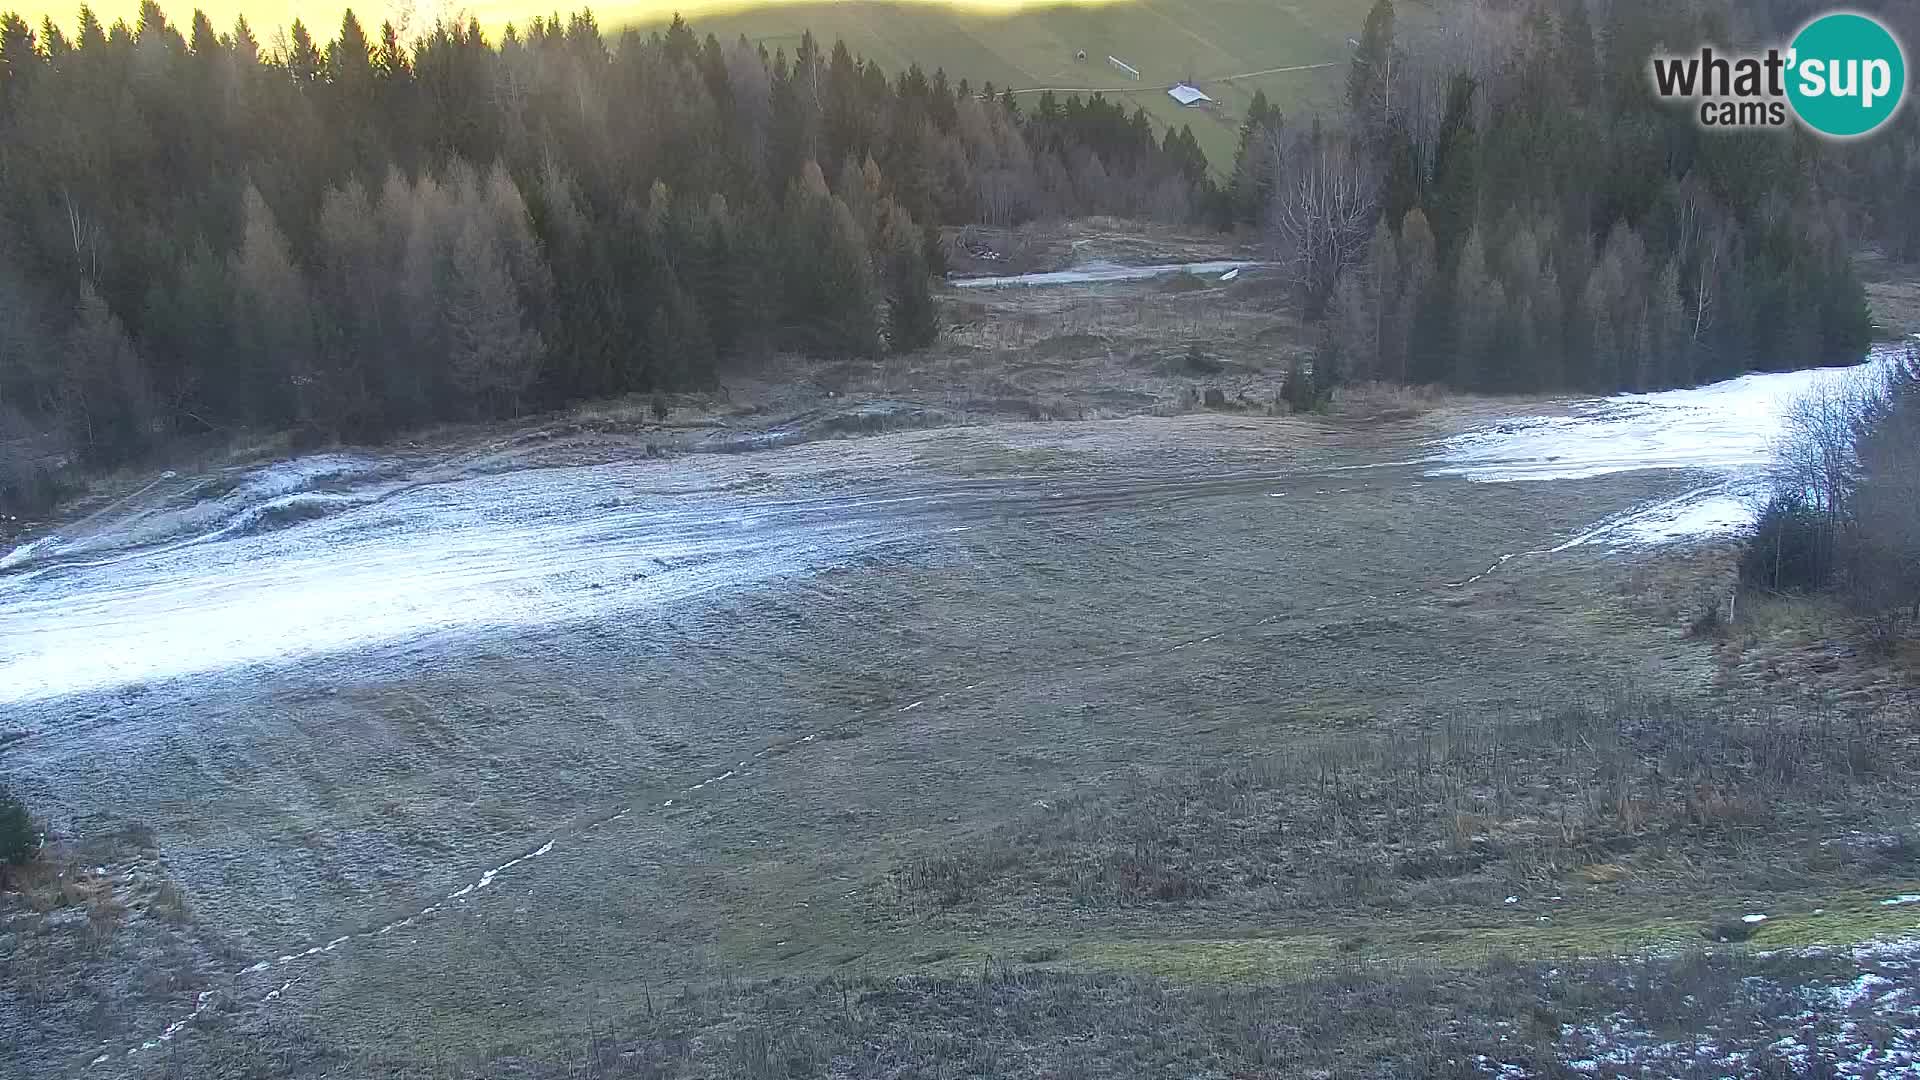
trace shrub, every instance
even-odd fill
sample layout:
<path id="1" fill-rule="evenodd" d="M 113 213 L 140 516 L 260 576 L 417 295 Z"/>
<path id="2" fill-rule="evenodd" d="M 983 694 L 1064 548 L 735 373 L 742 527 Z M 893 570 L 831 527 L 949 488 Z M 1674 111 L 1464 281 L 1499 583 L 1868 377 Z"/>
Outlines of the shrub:
<path id="1" fill-rule="evenodd" d="M 1218 375 L 1225 370 L 1224 365 L 1208 356 L 1203 344 L 1197 341 L 1189 344 L 1183 356 L 1183 367 L 1189 373 L 1199 375 Z"/>
<path id="2" fill-rule="evenodd" d="M 1717 593 L 1712 591 L 1703 591 L 1696 598 L 1694 604 L 1694 614 L 1688 625 L 1689 636 L 1700 637 L 1715 637 L 1720 635 L 1725 628 L 1725 620 L 1720 599 Z"/>
<path id="3" fill-rule="evenodd" d="M 0 880 L 4 880 L 7 867 L 25 865 L 37 855 L 40 847 L 40 837 L 34 826 L 25 804 L 7 788 L 0 786 Z"/>
<path id="4" fill-rule="evenodd" d="M 1782 491 L 1773 495 L 1762 512 L 1740 556 L 1739 569 L 1741 583 L 1774 592 L 1811 590 L 1825 584 L 1829 576 L 1833 538 L 1826 518 L 1799 493 Z"/>
<path id="5" fill-rule="evenodd" d="M 1340 346 L 1330 341 L 1323 341 L 1307 359 L 1295 355 L 1289 366 L 1282 393 L 1294 412 L 1323 412 L 1332 401 L 1334 393 L 1343 381 L 1343 368 Z"/>
<path id="6" fill-rule="evenodd" d="M 48 513 L 65 493 L 58 463 L 60 457 L 58 444 L 37 434 L 18 412 L 0 403 L 0 516 L 37 517 Z"/>
<path id="7" fill-rule="evenodd" d="M 1290 363 L 1282 393 L 1289 406 L 1296 412 L 1309 411 L 1313 409 L 1318 398 L 1312 374 L 1300 357 L 1296 356 Z"/>

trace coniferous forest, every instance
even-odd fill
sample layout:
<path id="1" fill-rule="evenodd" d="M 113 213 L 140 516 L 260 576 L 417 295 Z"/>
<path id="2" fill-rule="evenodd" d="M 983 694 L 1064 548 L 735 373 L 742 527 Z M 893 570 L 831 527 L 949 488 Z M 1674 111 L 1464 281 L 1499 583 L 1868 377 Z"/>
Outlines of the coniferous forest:
<path id="1" fill-rule="evenodd" d="M 934 337 L 939 224 L 1093 213 L 1185 220 L 1212 188 L 1190 131 L 1155 135 L 1144 114 L 1078 98 L 1029 121 L 992 88 L 913 69 L 894 75 L 806 37 L 793 55 L 699 37 L 681 20 L 662 34 L 607 39 L 589 14 L 537 19 L 491 43 L 476 24 L 442 26 L 408 44 L 388 24 L 371 38 L 351 14 L 325 45 L 296 22 L 282 49 L 266 50 L 244 21 L 223 33 L 198 14 L 183 29 L 147 0 L 136 25 L 104 27 L 83 7 L 74 34 L 5 16 L 0 45 L 0 438 L 56 428 L 82 460 L 124 462 L 169 433 L 270 426 L 369 439 L 430 420 L 499 416 L 615 393 L 709 386 L 719 361 L 782 349 L 817 355 L 871 355 L 923 345 Z"/>
<path id="2" fill-rule="evenodd" d="M 1189 129 L 1156 132 L 1146 116 L 1101 98 L 1020 98 L 942 71 L 890 72 L 806 37 L 793 53 L 701 36 L 679 19 L 662 33 L 608 35 L 588 13 L 534 19 L 490 41 L 476 23 L 443 25 L 407 41 L 389 24 L 370 34 L 351 14 L 325 43 L 299 23 L 270 48 L 243 22 L 222 30 L 197 13 L 182 26 L 146 0 L 136 24 L 104 26 L 84 7 L 71 28 L 0 17 L 0 446 L 57 440 L 66 459 L 94 467 L 128 462 L 175 435 L 270 427 L 364 440 L 430 421 L 507 416 L 605 395 L 711 386 L 720 366 L 782 352 L 873 357 L 935 339 L 939 226 L 1104 214 L 1258 232 L 1284 269 L 1288 302 L 1322 330 L 1311 379 L 1377 378 L 1491 391 L 1652 388 L 1858 355 L 1871 332 L 1852 256 L 1866 246 L 1906 260 L 1920 255 L 1920 110 L 1905 108 L 1894 129 L 1845 147 L 1790 130 L 1721 135 L 1649 97 L 1644 60 L 1659 43 L 1774 40 L 1812 9 L 1800 0 L 1739 7 L 1726 0 L 1487 0 L 1450 6 L 1418 40 L 1396 31 L 1392 0 L 1378 1 L 1357 38 L 1342 115 L 1293 117 L 1257 98 L 1218 182 Z M 39 472 L 0 468 L 0 505 L 31 506 L 52 496 Z"/>
<path id="3" fill-rule="evenodd" d="M 1246 226 L 1266 228 L 1307 316 L 1324 320 L 1315 382 L 1376 378 L 1494 392 L 1643 390 L 1716 381 L 1747 371 L 1847 362 L 1863 353 L 1873 333 L 1853 257 L 1869 248 L 1902 263 L 1920 258 L 1920 112 L 1906 107 L 1884 131 L 1846 145 L 1793 128 L 1738 132 L 1704 130 L 1689 108 L 1656 101 L 1646 71 L 1651 54 L 1710 43 L 1784 46 L 1799 25 L 1828 6 L 1803 0 L 1734 4 L 1712 0 L 1553 0 L 1459 5 L 1441 28 L 1413 45 L 1396 38 L 1393 0 L 1377 0 L 1359 37 L 1347 87 L 1347 112 L 1336 134 L 1314 117 L 1301 124 L 1258 101 L 1247 117 L 1225 197 L 1228 214 Z M 1920 31 L 1920 11 L 1888 2 L 1881 15 L 1912 36 Z"/>

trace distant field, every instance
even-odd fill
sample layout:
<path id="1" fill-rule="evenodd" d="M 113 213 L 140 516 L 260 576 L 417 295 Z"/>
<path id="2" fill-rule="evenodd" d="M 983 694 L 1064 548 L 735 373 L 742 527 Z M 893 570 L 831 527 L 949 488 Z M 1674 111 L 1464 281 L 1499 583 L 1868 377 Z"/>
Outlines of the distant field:
<path id="1" fill-rule="evenodd" d="M 1358 34 L 1372 0 L 1085 0 L 1041 6 L 1016 0 L 872 0 L 739 3 L 735 0 L 617 0 L 609 4 L 554 4 L 532 0 L 160 0 L 169 20 L 185 28 L 197 6 L 223 31 L 243 11 L 269 49 L 279 40 L 279 29 L 301 17 L 323 42 L 337 35 L 343 8 L 351 7 L 370 29 L 389 19 L 412 33 L 439 21 L 477 18 L 493 41 L 509 23 L 523 25 L 534 16 L 591 6 L 609 37 L 624 27 L 661 28 L 680 10 L 700 33 L 731 40 L 740 35 L 790 52 L 809 28 L 826 44 L 842 38 L 855 53 L 877 59 L 891 75 L 916 61 L 929 71 L 943 66 L 952 78 L 998 87 L 1098 89 L 1146 108 L 1158 125 L 1190 123 L 1216 170 L 1230 168 L 1239 123 L 1257 88 L 1290 112 L 1335 103 L 1340 98 L 1349 38 Z M 0 12 L 16 7 L 34 26 L 47 13 L 72 31 L 78 0 L 0 0 Z M 1218 102 L 1212 110 L 1185 109 L 1167 97 L 1164 88 L 1177 80 L 1193 80 Z M 104 22 L 136 20 L 138 0 L 104 0 L 92 6 Z M 1105 61 L 1115 55 L 1141 72 L 1137 85 Z M 1401 3 L 1401 21 L 1419 18 L 1421 4 Z M 1319 64 L 1336 65 L 1315 70 L 1268 71 Z"/>
<path id="2" fill-rule="evenodd" d="M 1239 123 L 1257 88 L 1290 112 L 1339 100 L 1349 37 L 1357 35 L 1371 0 L 1130 0 L 995 12 L 977 7 L 859 1 L 784 3 L 743 10 L 706 12 L 689 16 L 696 31 L 729 40 L 739 36 L 791 51 L 806 28 L 827 44 L 840 37 L 858 54 L 877 59 L 890 74 L 916 61 L 928 70 L 943 66 L 951 76 L 998 87 L 1096 89 L 1145 107 L 1159 124 L 1190 123 L 1216 169 L 1230 166 Z M 1164 93 L 1165 85 L 1191 78 L 1219 102 L 1214 111 L 1181 108 Z M 604 25 L 664 26 L 650 2 L 633 18 L 633 7 L 604 9 Z M 1334 68 L 1272 73 L 1223 82 L 1222 76 L 1333 62 Z M 1132 81 L 1105 61 L 1112 54 L 1140 70 L 1139 89 L 1125 89 Z"/>

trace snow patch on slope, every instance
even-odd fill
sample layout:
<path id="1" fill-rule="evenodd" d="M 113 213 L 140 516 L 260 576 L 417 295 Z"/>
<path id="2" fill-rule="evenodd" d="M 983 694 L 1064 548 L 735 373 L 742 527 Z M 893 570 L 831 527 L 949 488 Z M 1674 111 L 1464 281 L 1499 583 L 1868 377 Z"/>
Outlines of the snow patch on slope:
<path id="1" fill-rule="evenodd" d="M 1750 524 L 1765 493 L 1764 473 L 1791 402 L 1813 390 L 1862 379 L 1879 361 L 1878 354 L 1861 365 L 1748 375 L 1698 388 L 1616 396 L 1576 403 L 1563 416 L 1510 418 L 1445 440 L 1428 462 L 1428 476 L 1459 476 L 1484 483 L 1578 480 L 1640 470 L 1680 470 L 1718 475 L 1718 481 L 1689 492 L 1685 498 L 1646 504 L 1586 532 L 1575 542 L 1630 546 L 1662 544 L 1733 533 Z"/>

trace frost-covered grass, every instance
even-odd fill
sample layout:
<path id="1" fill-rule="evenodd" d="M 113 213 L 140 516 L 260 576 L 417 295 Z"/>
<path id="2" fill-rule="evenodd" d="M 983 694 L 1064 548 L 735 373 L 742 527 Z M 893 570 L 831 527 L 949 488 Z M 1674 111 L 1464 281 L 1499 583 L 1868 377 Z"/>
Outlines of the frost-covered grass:
<path id="1" fill-rule="evenodd" d="M 1187 1077 L 1388 1077 L 1897 1076 L 1915 1065 L 1914 965 L 1920 942 L 1903 941 L 1847 953 L 1758 954 L 1697 952 L 1649 960 L 1548 964 L 1496 956 L 1463 969 L 1343 963 L 1292 980 L 1256 985 L 1179 986 L 1148 977 L 1048 970 L 1006 954 L 962 974 L 938 977 L 851 977 L 723 984 L 704 991 L 664 994 L 642 1014 L 599 1021 L 570 1044 L 497 1056 L 453 1073 L 464 1077 L 570 1078 L 840 1076 Z M 375 1052 L 356 1063 L 356 1072 L 412 1078 L 429 1074 Z"/>
<path id="2" fill-rule="evenodd" d="M 1844 953 L 1821 949 L 1757 956 L 1748 961 L 1754 968 L 1734 983 L 1726 979 L 1703 981 L 1703 989 L 1675 1001 L 1636 1001 L 1596 1021 L 1564 1027 L 1553 1048 L 1566 1067 L 1585 1075 L 1743 1075 L 1865 1077 L 1907 1076 L 1920 1068 L 1920 937 L 1870 943 Z"/>

